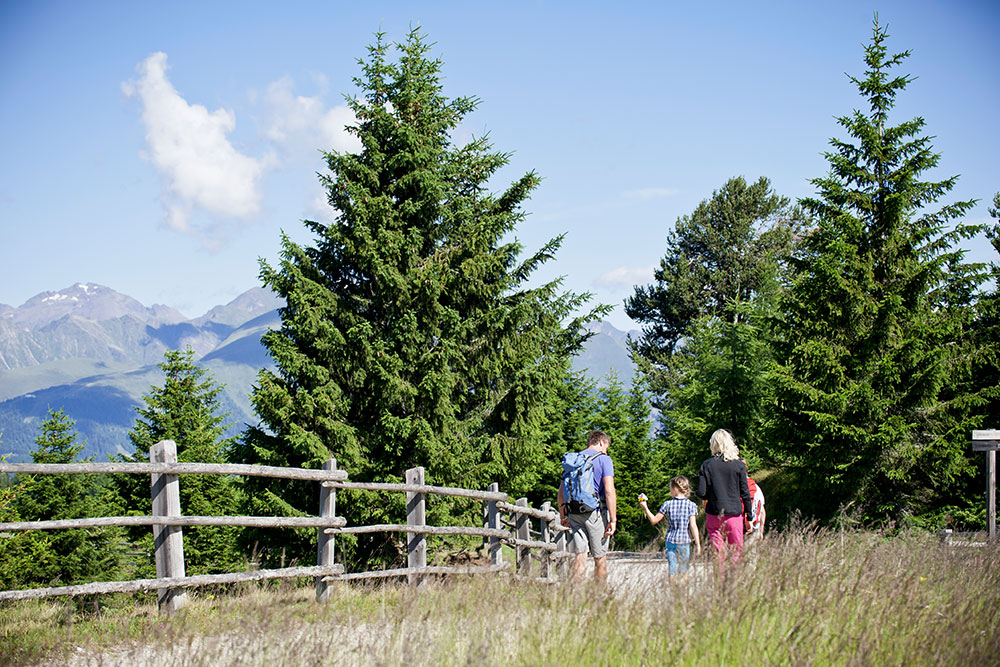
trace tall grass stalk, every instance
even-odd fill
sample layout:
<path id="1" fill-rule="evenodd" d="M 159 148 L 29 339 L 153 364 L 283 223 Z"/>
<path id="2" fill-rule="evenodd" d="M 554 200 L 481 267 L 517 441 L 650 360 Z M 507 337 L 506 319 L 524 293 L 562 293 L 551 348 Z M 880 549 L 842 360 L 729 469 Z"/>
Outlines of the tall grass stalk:
<path id="1" fill-rule="evenodd" d="M 721 664 L 805 665 L 902 664 L 937 665 L 994 664 L 1000 652 L 997 616 L 1000 605 L 1000 548 L 946 548 L 924 532 L 891 536 L 859 531 L 825 531 L 801 527 L 771 536 L 748 554 L 741 566 L 720 573 L 707 558 L 686 577 L 668 581 L 661 565 L 609 563 L 610 586 L 549 584 L 490 577 L 429 582 L 417 589 L 399 585 L 337 587 L 328 605 L 316 605 L 311 587 L 253 587 L 228 596 L 202 591 L 182 613 L 163 619 L 153 605 L 121 606 L 87 614 L 68 602 L 20 603 L 0 607 L 0 662 L 22 664 L 43 661 L 81 665 L 303 665 L 326 664 L 369 665 L 584 665 Z"/>

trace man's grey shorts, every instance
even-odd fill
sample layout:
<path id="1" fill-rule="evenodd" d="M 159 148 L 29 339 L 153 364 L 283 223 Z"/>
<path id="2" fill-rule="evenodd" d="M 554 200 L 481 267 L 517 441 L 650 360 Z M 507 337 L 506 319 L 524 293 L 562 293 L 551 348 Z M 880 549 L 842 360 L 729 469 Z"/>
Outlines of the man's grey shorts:
<path id="1" fill-rule="evenodd" d="M 606 511 L 596 510 L 588 514 L 568 514 L 569 526 L 572 532 L 574 552 L 578 554 L 587 553 L 589 548 L 590 555 L 594 558 L 601 558 L 607 554 L 609 537 L 605 533 L 608 524 Z"/>

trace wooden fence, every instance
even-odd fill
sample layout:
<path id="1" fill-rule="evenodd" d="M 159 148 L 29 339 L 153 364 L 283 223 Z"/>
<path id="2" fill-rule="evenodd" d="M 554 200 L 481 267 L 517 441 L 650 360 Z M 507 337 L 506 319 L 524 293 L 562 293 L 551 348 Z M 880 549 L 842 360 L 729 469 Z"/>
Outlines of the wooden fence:
<path id="1" fill-rule="evenodd" d="M 338 581 L 405 576 L 414 585 L 425 575 L 470 574 L 507 570 L 511 565 L 504 562 L 502 545 L 515 547 L 514 575 L 552 581 L 567 574 L 568 534 L 547 501 L 540 509 L 531 508 L 524 497 L 511 504 L 495 483 L 486 491 L 425 485 L 423 467 L 407 470 L 404 484 L 350 482 L 346 471 L 337 469 L 335 458 L 325 462 L 322 470 L 234 464 L 177 463 L 175 442 L 166 439 L 151 447 L 149 463 L 0 464 L 0 473 L 37 474 L 72 474 L 119 473 L 151 475 L 152 515 L 0 523 L 0 531 L 43 530 L 112 526 L 152 526 L 157 578 L 0 592 L 0 602 L 47 597 L 157 590 L 160 610 L 167 614 L 185 606 L 187 587 L 298 577 L 315 577 L 317 601 L 326 601 L 331 585 Z M 183 550 L 183 526 L 317 527 L 317 565 L 186 577 Z M 240 475 L 318 481 L 320 485 L 318 516 L 302 517 L 216 516 L 182 516 L 180 507 L 179 476 L 186 474 Z M 407 568 L 346 573 L 343 565 L 335 563 L 335 536 L 341 533 L 403 532 L 407 533 Z M 336 516 L 336 489 L 352 489 L 407 493 L 407 523 L 347 527 L 345 518 Z M 483 537 L 491 563 L 477 566 L 427 566 L 426 535 L 465 535 Z M 482 526 L 427 526 L 425 517 L 427 495 L 459 496 L 484 502 Z"/>

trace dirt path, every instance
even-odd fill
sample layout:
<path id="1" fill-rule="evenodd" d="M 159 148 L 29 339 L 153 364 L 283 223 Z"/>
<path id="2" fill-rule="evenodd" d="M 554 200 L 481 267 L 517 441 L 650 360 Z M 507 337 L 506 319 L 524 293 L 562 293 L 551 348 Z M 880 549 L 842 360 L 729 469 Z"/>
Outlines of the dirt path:
<path id="1" fill-rule="evenodd" d="M 658 555 L 654 557 L 625 554 L 620 556 L 611 555 L 608 564 L 608 585 L 611 590 L 626 597 L 642 597 L 644 594 L 670 585 L 668 565 L 667 561 Z M 685 583 L 693 590 L 709 580 L 712 573 L 710 564 L 699 559 L 691 564 L 689 572 L 677 581 Z M 591 563 L 588 574 L 593 571 Z"/>

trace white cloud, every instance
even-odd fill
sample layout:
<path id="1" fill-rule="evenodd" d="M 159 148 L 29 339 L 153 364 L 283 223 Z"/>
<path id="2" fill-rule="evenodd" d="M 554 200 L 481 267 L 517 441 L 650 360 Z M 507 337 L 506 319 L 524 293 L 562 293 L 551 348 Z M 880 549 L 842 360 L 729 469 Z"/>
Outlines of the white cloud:
<path id="1" fill-rule="evenodd" d="M 328 191 L 322 187 L 318 187 L 313 189 L 313 196 L 309 204 L 307 217 L 320 219 L 318 221 L 323 221 L 335 211 L 328 203 Z"/>
<path id="2" fill-rule="evenodd" d="M 307 218 L 321 222 L 331 222 L 338 214 L 338 210 L 329 204 L 328 198 L 329 192 L 318 182 L 312 187 L 312 197 L 308 204 L 305 214 Z"/>
<path id="3" fill-rule="evenodd" d="M 126 95 L 138 97 L 142 104 L 142 120 L 146 129 L 147 157 L 164 179 L 163 203 L 166 209 L 166 225 L 180 232 L 202 235 L 201 231 L 192 228 L 190 220 L 193 209 L 200 208 L 213 215 L 228 218 L 250 218 L 259 212 L 262 175 L 271 163 L 270 158 L 256 159 L 238 152 L 226 136 L 236 128 L 234 112 L 221 108 L 209 112 L 204 106 L 188 104 L 166 77 L 167 55 L 158 51 L 138 65 L 139 80 L 122 83 L 122 89 Z"/>
<path id="4" fill-rule="evenodd" d="M 356 123 L 355 115 L 348 107 L 341 105 L 330 109 L 323 115 L 320 124 L 325 145 L 337 151 L 344 152 L 359 153 L 362 149 L 361 140 L 356 136 L 345 131 L 345 127 Z"/>
<path id="5" fill-rule="evenodd" d="M 305 97 L 294 94 L 294 84 L 291 78 L 286 76 L 269 84 L 261 100 L 264 105 L 264 136 L 277 145 L 286 153 L 292 155 L 309 155 L 313 160 L 318 159 L 316 150 L 333 150 L 341 152 L 361 152 L 361 142 L 356 136 L 347 132 L 344 126 L 356 124 L 356 119 L 350 108 L 344 105 L 327 108 L 319 97 Z"/>
<path id="6" fill-rule="evenodd" d="M 630 288 L 636 285 L 643 284 L 648 284 L 653 281 L 655 266 L 647 266 L 645 267 L 619 267 L 606 272 L 593 281 L 593 285 L 598 288 L 617 289 Z"/>
<path id="7" fill-rule="evenodd" d="M 623 194 L 624 197 L 632 199 L 653 199 L 673 197 L 681 192 L 675 188 L 657 187 L 627 190 Z"/>

